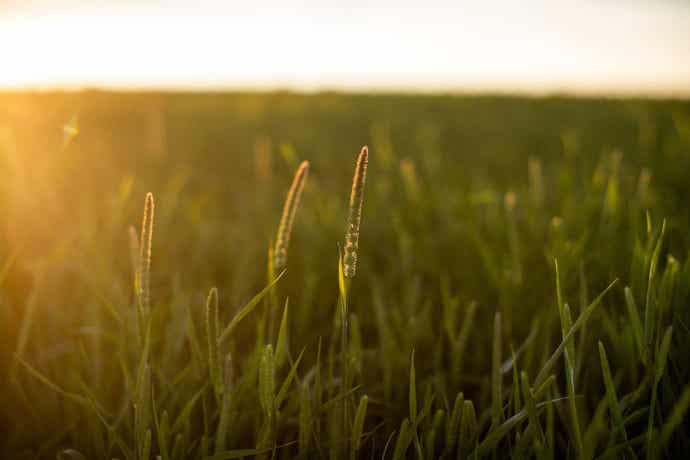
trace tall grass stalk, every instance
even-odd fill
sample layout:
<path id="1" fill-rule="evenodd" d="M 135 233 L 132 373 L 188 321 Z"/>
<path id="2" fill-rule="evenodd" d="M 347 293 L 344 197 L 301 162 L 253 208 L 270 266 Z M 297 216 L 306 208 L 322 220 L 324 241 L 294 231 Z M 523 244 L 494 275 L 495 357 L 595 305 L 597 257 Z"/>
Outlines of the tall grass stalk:
<path id="1" fill-rule="evenodd" d="M 218 426 L 216 433 L 215 446 L 215 454 L 217 455 L 225 450 L 231 423 L 231 415 L 232 404 L 231 394 L 233 387 L 233 363 L 231 354 L 227 353 L 225 360 L 223 380 L 224 386 Z"/>
<path id="2" fill-rule="evenodd" d="M 566 346 L 564 352 L 565 374 L 572 428 L 574 432 L 576 448 L 580 452 L 582 449 L 582 437 L 576 401 L 575 384 L 575 366 L 576 360 L 575 351 L 576 349 L 574 336 Z M 561 323 L 561 327 L 562 337 L 565 337 L 572 327 L 572 318 L 569 306 L 565 301 L 562 292 L 558 262 L 555 258 L 554 263 L 556 275 L 557 305 Z"/>
<path id="3" fill-rule="evenodd" d="M 208 357 L 208 362 L 209 374 L 214 390 L 215 395 L 218 401 L 221 401 L 224 387 L 223 382 L 223 376 L 219 350 L 219 319 L 218 290 L 214 287 L 209 292 L 206 303 L 205 317 Z"/>
<path id="4" fill-rule="evenodd" d="M 139 283 L 138 278 L 140 261 L 139 263 L 139 255 L 140 251 L 139 246 L 139 242 L 137 232 L 133 225 L 128 225 L 128 238 L 130 253 L 130 259 L 132 274 L 132 284 L 136 302 L 139 303 Z"/>
<path id="5" fill-rule="evenodd" d="M 288 250 L 296 216 L 308 175 L 310 165 L 308 161 L 302 161 L 295 174 L 293 180 L 286 196 L 279 224 L 274 243 L 269 247 L 268 268 L 268 282 L 274 279 L 276 274 L 281 272 L 286 268 L 287 264 Z M 278 302 L 276 290 L 272 289 L 268 298 L 268 324 L 266 324 L 268 340 L 272 340 L 274 329 L 276 310 L 278 306 Z"/>
<path id="6" fill-rule="evenodd" d="M 363 146 L 357 160 L 351 190 L 345 240 L 344 254 L 339 261 L 339 280 L 340 302 L 341 348 L 343 391 L 346 395 L 350 388 L 349 353 L 347 341 L 348 329 L 348 295 L 352 281 L 356 275 L 357 269 L 359 237 L 362 215 L 362 211 L 368 161 L 368 146 Z M 349 426 L 349 398 L 343 398 L 342 408 L 343 424 L 343 431 Z"/>

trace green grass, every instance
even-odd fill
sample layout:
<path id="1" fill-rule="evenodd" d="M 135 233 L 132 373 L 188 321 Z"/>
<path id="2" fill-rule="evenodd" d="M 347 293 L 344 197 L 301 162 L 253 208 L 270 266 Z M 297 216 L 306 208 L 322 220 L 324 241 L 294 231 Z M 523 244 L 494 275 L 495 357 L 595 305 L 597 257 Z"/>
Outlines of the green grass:
<path id="1" fill-rule="evenodd" d="M 0 458 L 127 459 L 330 458 L 334 459 L 595 458 L 683 458 L 690 447 L 690 329 L 690 102 L 680 101 L 374 95 L 212 94 L 111 94 L 94 92 L 79 94 L 0 94 L 0 165 L 5 173 L 0 186 Z M 368 165 L 360 161 L 360 181 L 350 188 L 361 145 L 368 145 Z"/>

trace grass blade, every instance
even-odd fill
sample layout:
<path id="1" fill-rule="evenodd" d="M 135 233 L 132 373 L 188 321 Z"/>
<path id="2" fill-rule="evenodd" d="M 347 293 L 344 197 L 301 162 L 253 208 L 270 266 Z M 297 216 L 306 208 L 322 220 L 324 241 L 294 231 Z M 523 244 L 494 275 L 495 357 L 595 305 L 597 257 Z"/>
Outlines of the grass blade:
<path id="1" fill-rule="evenodd" d="M 658 261 L 664 238 L 666 226 L 666 220 L 664 219 L 662 226 L 649 262 L 649 268 L 647 288 L 645 300 L 644 326 L 645 342 L 648 349 L 652 346 L 654 327 L 656 323 L 656 305 L 653 296 L 653 287 L 657 269 Z"/>
<path id="2" fill-rule="evenodd" d="M 547 377 L 557 360 L 564 351 L 565 347 L 573 337 L 575 333 L 581 328 L 599 304 L 607 292 L 617 283 L 618 279 L 616 279 L 608 285 L 608 287 L 603 290 L 581 314 L 570 329 L 568 333 L 564 336 L 560 344 L 552 354 L 540 371 L 535 379 L 534 386 L 539 387 Z"/>
<path id="3" fill-rule="evenodd" d="M 222 332 L 219 339 L 219 344 L 223 344 L 228 338 L 237 325 L 255 308 L 262 299 L 271 289 L 284 275 L 286 271 L 284 269 L 277 277 L 264 288 L 261 292 L 256 295 L 243 307 L 240 310 Z"/>
<path id="4" fill-rule="evenodd" d="M 599 340 L 598 344 L 602 373 L 606 390 L 606 398 L 608 402 L 609 409 L 617 429 L 622 435 L 624 441 L 628 441 L 627 432 L 624 425 L 622 414 L 609 364 L 603 343 Z"/>
<path id="5" fill-rule="evenodd" d="M 275 408 L 279 410 L 286 397 L 290 386 L 296 375 L 297 369 L 302 359 L 305 350 L 303 349 L 298 356 L 295 362 L 291 368 L 280 389 L 275 399 Z"/>
<path id="6" fill-rule="evenodd" d="M 632 291 L 627 285 L 624 290 L 625 300 L 627 310 L 631 328 L 632 328 L 634 340 L 643 362 L 647 362 L 646 356 L 647 354 L 647 349 L 644 336 L 644 332 L 641 321 L 638 309 L 637 308 Z"/>
<path id="7" fill-rule="evenodd" d="M 352 447 L 350 453 L 350 459 L 355 460 L 358 456 L 361 445 L 361 439 L 366 415 L 368 400 L 368 396 L 364 395 L 360 400 L 355 416 L 352 428 L 352 437 L 351 435 Z"/>
<path id="8" fill-rule="evenodd" d="M 289 299 L 286 299 L 284 307 L 278 335 L 276 343 L 276 365 L 279 367 L 287 360 L 289 351 L 288 348 L 288 317 Z"/>
<path id="9" fill-rule="evenodd" d="M 653 451 L 653 447 L 654 419 L 656 407 L 658 391 L 658 386 L 665 372 L 665 368 L 671 343 L 672 335 L 672 326 L 669 326 L 665 333 L 658 353 L 655 360 L 654 379 L 652 389 L 647 430 L 647 458 L 649 459 Z"/>
<path id="10" fill-rule="evenodd" d="M 501 347 L 502 349 L 501 330 L 501 314 L 496 312 L 494 319 L 493 343 L 492 366 L 492 426 L 497 426 L 503 421 L 502 381 L 501 366 L 502 358 Z"/>
<path id="11" fill-rule="evenodd" d="M 218 342 L 219 320 L 218 290 L 214 287 L 209 292 L 206 303 L 205 318 L 208 353 L 208 365 L 210 378 L 214 388 L 215 395 L 218 401 L 222 399 L 223 387 L 222 366 L 221 366 Z"/>

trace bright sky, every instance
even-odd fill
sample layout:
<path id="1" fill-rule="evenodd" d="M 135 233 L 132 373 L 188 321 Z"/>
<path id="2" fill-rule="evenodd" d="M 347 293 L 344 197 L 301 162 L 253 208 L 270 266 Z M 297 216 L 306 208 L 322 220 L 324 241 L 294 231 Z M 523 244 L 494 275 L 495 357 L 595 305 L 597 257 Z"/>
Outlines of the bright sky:
<path id="1" fill-rule="evenodd" d="M 120 88 L 241 88 L 437 90 L 552 91 L 623 93 L 690 94 L 690 0 L 472 0 L 339 0 L 215 0 L 0 0 L 0 87 L 45 88 L 115 87 Z"/>

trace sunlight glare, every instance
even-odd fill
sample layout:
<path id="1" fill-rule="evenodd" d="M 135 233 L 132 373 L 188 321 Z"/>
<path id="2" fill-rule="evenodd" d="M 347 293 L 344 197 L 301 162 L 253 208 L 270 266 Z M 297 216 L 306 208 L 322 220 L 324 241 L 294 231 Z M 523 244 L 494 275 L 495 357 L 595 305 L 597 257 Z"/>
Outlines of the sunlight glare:
<path id="1" fill-rule="evenodd" d="M 138 8 L 111 5 L 42 14 L 31 11 L 0 16 L 0 41 L 2 65 L 0 88 L 76 88 L 91 87 L 136 88 L 221 88 L 372 89 L 439 89 L 558 90 L 563 88 L 577 91 L 642 89 L 690 92 L 690 15 L 685 7 L 675 5 L 655 8 L 634 2 L 626 5 L 564 2 L 552 3 L 534 2 L 542 7 L 528 10 L 511 1 L 493 8 L 477 3 L 443 4 L 438 8 L 420 8 L 404 4 L 397 6 L 386 0 L 380 5 L 352 9 L 329 7 L 261 8 L 230 5 L 214 10 L 154 7 Z"/>

